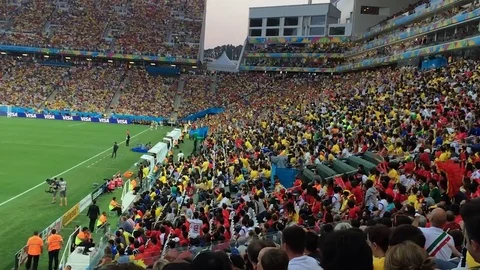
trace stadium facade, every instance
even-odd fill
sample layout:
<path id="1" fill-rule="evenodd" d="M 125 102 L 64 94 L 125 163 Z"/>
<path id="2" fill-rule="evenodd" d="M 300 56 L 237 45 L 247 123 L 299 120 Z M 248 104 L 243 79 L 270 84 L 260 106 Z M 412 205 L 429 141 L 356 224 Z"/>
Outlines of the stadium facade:
<path id="1" fill-rule="evenodd" d="M 444 0 L 418 1 L 341 0 L 323 4 L 313 4 L 259 8 L 250 8 L 249 29 L 239 67 L 239 71 L 282 72 L 336 73 L 388 65 L 411 65 L 423 68 L 439 67 L 446 64 L 449 58 L 475 54 L 475 50 L 480 44 L 479 28 L 480 12 L 478 1 L 468 0 Z"/>

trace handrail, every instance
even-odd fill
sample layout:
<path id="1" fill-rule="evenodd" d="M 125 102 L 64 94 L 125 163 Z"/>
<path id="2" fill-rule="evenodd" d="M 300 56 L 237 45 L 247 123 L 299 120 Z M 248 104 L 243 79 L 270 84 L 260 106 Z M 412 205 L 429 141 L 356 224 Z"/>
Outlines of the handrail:
<path id="1" fill-rule="evenodd" d="M 65 269 L 66 264 L 68 260 L 68 258 L 72 252 L 71 253 L 71 248 L 73 240 L 74 235 L 80 231 L 81 227 L 82 226 L 78 226 L 75 230 L 68 238 L 67 244 L 64 246 L 64 250 L 59 264 L 59 269 Z"/>

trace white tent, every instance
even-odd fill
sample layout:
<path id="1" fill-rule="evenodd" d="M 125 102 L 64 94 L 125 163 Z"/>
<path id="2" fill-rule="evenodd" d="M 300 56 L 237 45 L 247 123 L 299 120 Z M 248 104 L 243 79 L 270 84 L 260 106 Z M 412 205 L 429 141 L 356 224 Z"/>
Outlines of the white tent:
<path id="1" fill-rule="evenodd" d="M 229 72 L 238 72 L 237 65 L 229 59 L 225 52 L 223 52 L 223 53 L 218 59 L 211 63 L 208 63 L 207 66 L 208 70 L 216 71 Z"/>

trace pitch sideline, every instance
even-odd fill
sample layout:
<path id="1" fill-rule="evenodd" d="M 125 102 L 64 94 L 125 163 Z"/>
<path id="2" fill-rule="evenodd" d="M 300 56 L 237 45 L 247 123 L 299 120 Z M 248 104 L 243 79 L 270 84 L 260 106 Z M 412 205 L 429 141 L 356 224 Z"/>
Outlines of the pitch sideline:
<path id="1" fill-rule="evenodd" d="M 60 176 L 80 166 L 97 157 L 107 152 L 112 150 L 111 146 L 109 148 L 87 159 L 68 169 L 54 176 L 49 177 L 52 178 Z M 20 197 L 37 188 L 45 184 L 44 180 L 41 183 L 17 195 L 5 201 L 0 203 L 0 207 Z M 147 129 L 131 137 L 132 138 L 134 138 L 150 130 L 150 128 L 147 128 Z M 125 140 L 119 143 L 120 144 L 121 144 L 125 143 Z"/>

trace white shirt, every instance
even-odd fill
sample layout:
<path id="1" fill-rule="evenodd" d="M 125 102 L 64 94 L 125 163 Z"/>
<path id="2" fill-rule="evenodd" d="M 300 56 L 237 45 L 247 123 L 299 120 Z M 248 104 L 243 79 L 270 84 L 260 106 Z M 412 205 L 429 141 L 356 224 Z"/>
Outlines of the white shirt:
<path id="1" fill-rule="evenodd" d="M 288 266 L 288 270 L 321 270 L 323 269 L 314 258 L 305 255 L 303 256 L 294 258 L 290 260 Z"/>
<path id="2" fill-rule="evenodd" d="M 188 220 L 190 224 L 189 231 L 189 237 L 192 238 L 197 238 L 200 234 L 203 223 L 203 221 L 199 219 L 190 219 L 192 220 Z"/>
<path id="3" fill-rule="evenodd" d="M 223 204 L 226 204 L 227 206 L 231 206 L 231 202 L 230 202 L 229 198 L 223 197 L 219 203 L 218 206 L 219 208 L 223 207 Z"/>
<path id="4" fill-rule="evenodd" d="M 378 205 L 378 209 L 380 212 L 380 213 L 379 217 L 383 217 L 383 216 L 386 211 L 387 205 L 388 207 L 388 203 L 385 199 L 381 199 L 383 200 L 380 200 Z"/>
<path id="5" fill-rule="evenodd" d="M 426 239 L 425 245 L 425 249 L 426 249 L 444 232 L 442 229 L 434 227 L 429 227 L 431 228 L 419 228 L 423 233 Z M 446 245 L 445 245 L 436 253 L 435 258 L 446 261 L 450 260 L 452 253 L 452 249 L 448 246 L 455 246 L 454 239 L 450 236 L 448 241 Z"/>
<path id="6" fill-rule="evenodd" d="M 182 158 L 183 160 L 184 157 L 184 153 L 178 153 L 177 156 L 177 161 L 180 162 Z"/>
<path id="7" fill-rule="evenodd" d="M 337 212 L 340 210 L 341 204 L 341 198 L 339 194 L 337 192 L 332 198 L 333 210 Z"/>

